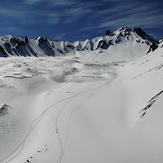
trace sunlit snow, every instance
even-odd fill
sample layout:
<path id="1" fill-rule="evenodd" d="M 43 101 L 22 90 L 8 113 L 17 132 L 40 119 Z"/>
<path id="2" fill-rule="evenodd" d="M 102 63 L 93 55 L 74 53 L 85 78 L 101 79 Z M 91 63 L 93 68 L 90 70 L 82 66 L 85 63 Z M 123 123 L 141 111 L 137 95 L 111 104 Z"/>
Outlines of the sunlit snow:
<path id="1" fill-rule="evenodd" d="M 163 48 L 160 47 L 153 52 L 146 54 L 149 47 L 143 45 L 137 46 L 130 42 L 114 46 L 107 50 L 86 51 L 78 52 L 64 56 L 50 57 L 18 57 L 0 58 L 0 163 L 65 163 L 150 163 L 162 163 L 163 159 L 162 153 L 163 151 L 163 132 L 162 128 L 163 120 L 163 112 L 162 108 L 163 104 Z"/>

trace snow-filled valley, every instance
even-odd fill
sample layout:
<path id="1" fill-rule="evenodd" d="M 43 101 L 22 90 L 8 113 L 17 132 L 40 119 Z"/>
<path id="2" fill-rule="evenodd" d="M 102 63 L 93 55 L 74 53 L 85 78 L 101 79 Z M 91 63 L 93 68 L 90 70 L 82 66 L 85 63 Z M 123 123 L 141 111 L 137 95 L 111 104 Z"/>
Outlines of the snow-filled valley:
<path id="1" fill-rule="evenodd" d="M 131 39 L 125 40 L 126 36 L 120 43 L 112 45 L 108 48 L 104 48 L 100 47 L 95 50 L 86 50 L 70 52 L 63 56 L 59 55 L 55 57 L 47 56 L 34 57 L 12 56 L 5 58 L 0 58 L 0 163 L 100 163 L 154 163 L 152 162 L 162 163 L 163 159 L 162 153 L 163 151 L 163 129 L 162 131 L 163 118 L 163 44 L 162 40 L 156 44 L 157 48 L 152 48 L 152 41 L 147 44 L 136 42 L 134 34 L 130 34 Z M 146 39 L 140 37 L 141 42 Z M 37 48 L 37 55 L 40 51 Z"/>

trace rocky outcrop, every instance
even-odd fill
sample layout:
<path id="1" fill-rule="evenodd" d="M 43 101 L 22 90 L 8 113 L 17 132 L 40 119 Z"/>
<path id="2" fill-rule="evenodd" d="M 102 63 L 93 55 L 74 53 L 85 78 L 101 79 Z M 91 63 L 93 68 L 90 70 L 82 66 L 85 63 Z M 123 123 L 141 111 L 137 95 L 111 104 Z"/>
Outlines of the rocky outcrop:
<path id="1" fill-rule="evenodd" d="M 147 54 L 154 51 L 159 48 L 163 48 L 163 39 L 159 39 L 161 40 L 157 40 L 151 44 L 147 53 Z"/>
<path id="2" fill-rule="evenodd" d="M 111 30 L 106 30 L 105 35 L 109 36 L 111 34 Z"/>
<path id="3" fill-rule="evenodd" d="M 138 35 L 144 39 L 147 34 L 140 28 L 134 28 L 133 31 Z"/>
<path id="4" fill-rule="evenodd" d="M 0 46 L 0 52 L 2 57 L 7 57 L 7 54 L 2 46 Z"/>
<path id="5" fill-rule="evenodd" d="M 41 35 L 39 38 L 38 36 L 37 42 L 38 40 L 38 45 L 47 44 L 48 40 L 47 42 L 47 38 L 42 37 Z"/>
<path id="6" fill-rule="evenodd" d="M 149 48 L 149 52 L 148 50 L 147 54 L 152 51 L 156 50 L 158 47 L 158 42 L 157 41 L 153 43 L 152 43 Z"/>

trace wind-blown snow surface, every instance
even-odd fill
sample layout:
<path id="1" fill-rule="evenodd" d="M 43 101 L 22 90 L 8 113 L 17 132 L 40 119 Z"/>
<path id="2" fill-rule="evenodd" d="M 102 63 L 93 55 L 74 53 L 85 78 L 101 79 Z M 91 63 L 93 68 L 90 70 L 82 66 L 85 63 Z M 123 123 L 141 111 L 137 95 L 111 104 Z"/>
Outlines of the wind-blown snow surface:
<path id="1" fill-rule="evenodd" d="M 24 57 L 5 58 L 0 58 L 0 138 L 0 163 L 25 163 L 29 162 L 34 163 L 97 163 L 101 162 L 120 163 L 162 163 L 163 159 L 162 153 L 163 151 L 163 132 L 162 128 L 163 120 L 163 112 L 162 108 L 163 104 L 163 49 L 159 48 L 147 55 L 143 54 L 145 50 L 134 51 L 140 54 L 135 58 L 128 52 L 125 59 L 121 56 L 115 54 L 115 59 L 113 53 L 109 55 L 107 51 L 99 52 L 100 51 L 88 52 L 78 52 L 75 54 L 63 57 L 24 58 Z M 122 52 L 124 56 L 126 52 Z"/>

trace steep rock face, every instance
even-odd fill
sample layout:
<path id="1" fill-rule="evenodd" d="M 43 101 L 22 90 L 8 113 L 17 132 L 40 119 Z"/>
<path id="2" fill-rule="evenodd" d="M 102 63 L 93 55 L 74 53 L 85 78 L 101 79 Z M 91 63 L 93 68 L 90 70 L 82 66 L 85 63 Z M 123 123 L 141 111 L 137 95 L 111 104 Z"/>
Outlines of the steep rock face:
<path id="1" fill-rule="evenodd" d="M 138 47 L 143 45 L 144 47 L 147 46 L 152 46 L 150 47 L 153 51 L 156 47 L 154 38 L 148 35 L 140 28 L 136 28 L 132 29 L 127 27 L 123 27 L 113 32 L 110 30 L 106 31 L 104 36 L 98 37 L 93 39 L 89 39 L 82 41 L 77 41 L 73 42 L 67 41 L 55 41 L 41 36 L 35 39 L 31 39 L 26 36 L 24 37 L 17 37 L 9 35 L 0 37 L 0 55 L 1 57 L 14 56 L 48 56 L 65 55 L 69 53 L 76 53 L 76 51 L 83 51 L 106 50 L 110 48 L 110 46 L 113 46 L 119 44 L 125 44 L 123 45 L 129 44 L 136 45 Z"/>
<path id="2" fill-rule="evenodd" d="M 107 30 L 105 33 L 105 35 L 109 35 L 108 36 L 111 34 L 111 30 Z"/>
<path id="3" fill-rule="evenodd" d="M 0 37 L 0 39 L 1 52 L 0 56 L 4 57 L 2 55 L 2 54 L 6 54 L 6 57 L 11 55 L 18 56 L 31 56 L 31 55 L 28 51 L 28 44 L 29 42 L 27 37 L 26 36 L 24 37 L 17 37 L 9 35 L 6 36 Z M 3 52 L 2 50 L 3 47 Z"/>
<path id="4" fill-rule="evenodd" d="M 44 52 L 46 54 L 49 56 L 55 56 L 55 52 L 53 51 L 52 46 L 49 42 L 48 39 L 41 36 L 42 37 L 38 37 L 37 42 L 38 40 L 38 47 L 40 47 Z"/>
<path id="5" fill-rule="evenodd" d="M 134 28 L 133 31 L 143 38 L 145 38 L 146 34 L 141 28 Z"/>
<path id="6" fill-rule="evenodd" d="M 150 45 L 149 50 L 147 53 L 147 54 L 154 51 L 159 48 L 163 48 L 163 39 L 159 39 L 161 40 L 157 40 Z"/>
<path id="7" fill-rule="evenodd" d="M 7 54 L 4 50 L 2 46 L 0 46 L 0 52 L 3 54 Z"/>

